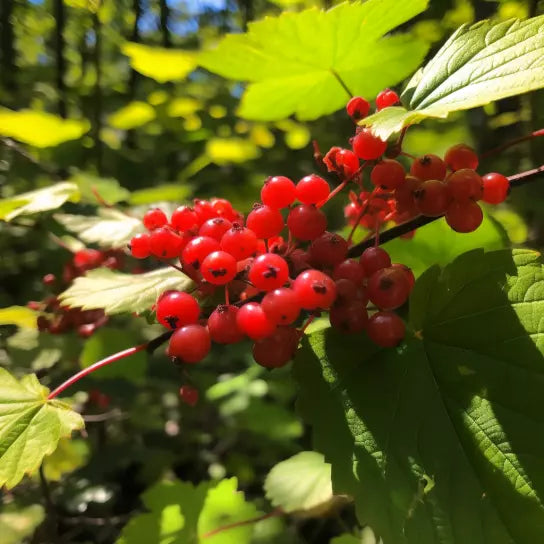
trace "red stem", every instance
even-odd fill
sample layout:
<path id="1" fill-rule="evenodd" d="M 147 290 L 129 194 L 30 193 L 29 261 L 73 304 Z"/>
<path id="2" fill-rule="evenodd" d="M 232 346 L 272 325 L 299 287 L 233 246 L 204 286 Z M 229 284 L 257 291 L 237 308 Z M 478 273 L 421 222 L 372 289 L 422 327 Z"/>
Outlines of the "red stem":
<path id="1" fill-rule="evenodd" d="M 235 522 L 224 526 L 219 527 L 207 533 L 203 534 L 201 538 L 208 538 L 224 531 L 239 527 L 256 523 L 263 521 L 270 518 L 279 516 L 283 514 L 282 508 L 278 508 L 270 512 L 261 516 L 247 520 Z"/>
<path id="2" fill-rule="evenodd" d="M 540 129 L 527 135 L 513 140 L 490 150 L 482 154 L 481 157 L 483 159 L 493 155 L 520 143 L 533 139 L 537 137 L 544 136 L 544 129 Z"/>
<path id="3" fill-rule="evenodd" d="M 82 370 L 69 378 L 49 394 L 47 398 L 48 400 L 52 400 L 69 387 L 81 379 L 95 371 L 109 364 L 117 361 L 144 350 L 148 347 L 148 343 L 145 343 L 138 346 L 132 347 L 109 356 Z"/>

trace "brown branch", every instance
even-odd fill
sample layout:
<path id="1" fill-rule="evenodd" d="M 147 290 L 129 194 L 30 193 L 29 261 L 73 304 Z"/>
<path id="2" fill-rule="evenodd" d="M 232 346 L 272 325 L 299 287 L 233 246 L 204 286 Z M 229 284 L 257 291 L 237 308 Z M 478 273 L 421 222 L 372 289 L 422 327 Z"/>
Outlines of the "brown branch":
<path id="1" fill-rule="evenodd" d="M 430 223 L 444 216 L 432 217 L 418 216 L 406 222 L 380 233 L 377 238 L 378 244 L 383 244 L 410 232 L 415 229 Z M 541 175 L 544 174 L 544 164 L 539 167 L 507 177 L 510 181 L 510 187 L 513 188 L 532 182 Z M 372 247 L 375 243 L 374 236 L 370 239 L 359 243 L 352 247 L 348 253 L 348 257 L 355 257 L 360 256 L 365 249 Z"/>
<path id="2" fill-rule="evenodd" d="M 243 526 L 257 523 L 273 517 L 277 517 L 283 515 L 283 511 L 281 508 L 277 508 L 267 514 L 254 518 L 248 520 L 235 522 L 224 526 L 219 527 L 209 532 L 202 535 L 202 538 L 208 538 L 227 530 L 228 530 Z"/>

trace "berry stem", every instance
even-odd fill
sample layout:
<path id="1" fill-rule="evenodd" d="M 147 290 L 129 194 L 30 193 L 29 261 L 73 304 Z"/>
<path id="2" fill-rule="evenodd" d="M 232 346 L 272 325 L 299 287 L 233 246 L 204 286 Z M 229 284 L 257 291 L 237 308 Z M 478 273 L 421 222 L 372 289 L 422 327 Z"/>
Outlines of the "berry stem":
<path id="1" fill-rule="evenodd" d="M 340 76 L 335 70 L 332 69 L 330 70 L 332 74 L 336 79 L 349 96 L 351 99 L 354 95 L 353 94 L 347 86 Z"/>
<path id="2" fill-rule="evenodd" d="M 371 200 L 375 195 L 379 187 L 375 187 L 370 194 L 367 199 L 364 206 L 358 216 L 349 235 L 347 241 L 349 245 L 355 232 L 360 222 L 367 210 L 369 206 Z"/>
<path id="3" fill-rule="evenodd" d="M 323 206 L 328 202 L 341 191 L 344 189 L 347 184 L 349 180 L 345 180 L 332 191 L 330 192 L 328 197 L 323 201 L 319 203 L 318 203 L 317 207 L 319 208 Z"/>
<path id="4" fill-rule="evenodd" d="M 225 525 L 217 528 L 202 535 L 202 538 L 209 538 L 215 535 L 228 530 L 243 526 L 254 524 L 264 520 L 283 515 L 283 512 L 281 508 L 277 508 L 266 514 L 247 520 L 240 521 Z"/>
<path id="5" fill-rule="evenodd" d="M 497 147 L 487 151 L 481 155 L 481 159 L 484 159 L 501 152 L 515 145 L 528 141 L 537 137 L 544 136 L 544 129 L 540 129 L 522 137 L 517 138 L 503 144 Z"/>

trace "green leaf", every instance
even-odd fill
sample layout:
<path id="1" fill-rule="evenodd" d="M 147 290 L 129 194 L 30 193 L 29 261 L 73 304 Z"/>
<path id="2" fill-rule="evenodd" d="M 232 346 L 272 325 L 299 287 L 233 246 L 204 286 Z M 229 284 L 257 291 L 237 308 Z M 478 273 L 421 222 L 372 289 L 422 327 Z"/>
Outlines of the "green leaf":
<path id="1" fill-rule="evenodd" d="M 0 108 L 0 136 L 9 137 L 38 148 L 44 148 L 56 146 L 67 141 L 81 138 L 90 128 L 89 122 L 85 120 L 64 119 L 53 114 L 32 110 L 25 110 L 13 111 L 6 108 Z"/>
<path id="2" fill-rule="evenodd" d="M 465 25 L 458 29 L 424 68 L 415 74 L 402 96 L 413 111 L 408 111 L 403 108 L 387 108 L 363 120 L 361 124 L 373 127 L 373 131 L 384 139 L 408 125 L 417 123 L 426 118 L 445 118 L 452 112 L 481 106 L 493 101 L 524 93 L 544 87 L 544 15 L 523 21 L 516 19 L 498 22 L 485 20 L 471 26 Z"/>
<path id="3" fill-rule="evenodd" d="M 129 199 L 129 203 L 132 205 L 141 205 L 162 202 L 180 202 L 185 200 L 191 195 L 192 191 L 191 187 L 185 184 L 175 183 L 170 184 L 165 184 L 154 187 L 133 191 Z"/>
<path id="4" fill-rule="evenodd" d="M 541 431 L 544 422 L 542 316 L 544 305 L 544 271 L 539 254 L 526 250 L 489 252 L 477 250 L 462 255 L 443 270 L 433 267 L 418 280 L 410 301 L 410 326 L 407 342 L 397 350 L 379 348 L 362 336 L 340 336 L 331 329 L 309 336 L 303 357 L 296 361 L 295 372 L 301 392 L 299 406 L 307 422 L 313 426 L 315 446 L 332 466 L 334 492 L 348 492 L 355 497 L 359 520 L 372 526 L 386 543 L 450 544 L 527 544 L 537 542 L 544 528 L 544 438 Z"/>
<path id="5" fill-rule="evenodd" d="M 0 220 L 10 221 L 20 215 L 29 215 L 59 208 L 63 204 L 70 198 L 76 198 L 80 195 L 78 188 L 75 184 L 66 182 L 61 182 L 45 188 L 21 194 L 5 199 L 0 200 Z"/>
<path id="6" fill-rule="evenodd" d="M 156 115 L 154 108 L 145 102 L 139 101 L 133 101 L 118 110 L 108 117 L 108 122 L 111 126 L 120 130 L 130 130 L 142 126 L 155 119 Z"/>
<path id="7" fill-rule="evenodd" d="M 176 81 L 184 79 L 188 74 L 196 68 L 197 64 L 197 54 L 189 51 L 148 46 L 141 44 L 128 42 L 123 45 L 121 49 L 124 54 L 129 57 L 131 67 L 142 74 L 154 79 L 160 83 L 164 83 L 168 81 Z"/>
<path id="8" fill-rule="evenodd" d="M 312 510 L 330 502 L 333 497 L 331 478 L 331 465 L 325 462 L 323 455 L 312 451 L 304 451 L 274 466 L 267 476 L 264 485 L 266 496 L 274 506 L 281 507 L 284 512 L 289 513 Z"/>
<path id="9" fill-rule="evenodd" d="M 219 165 L 223 165 L 231 163 L 244 163 L 260 156 L 260 152 L 257 146 L 251 141 L 239 138 L 212 138 L 206 142 L 206 153 L 211 161 Z"/>
<path id="10" fill-rule="evenodd" d="M 102 0 L 64 0 L 64 3 L 69 6 L 74 8 L 83 9 L 87 10 L 93 13 L 95 13 L 99 10 Z"/>
<path id="11" fill-rule="evenodd" d="M 85 465 L 90 455 L 90 449 L 87 441 L 78 439 L 72 440 L 63 437 L 59 442 L 58 446 L 54 452 L 44 460 L 44 475 L 48 481 L 59 481 L 64 474 L 70 473 Z"/>
<path id="12" fill-rule="evenodd" d="M 44 508 L 40 505 L 32 505 L 25 508 L 21 508 L 16 510 L 8 510 L 0 513 L 0 535 L 2 535 L 2 544 L 19 544 L 26 541 L 25 539 L 32 536 L 36 528 L 44 521 L 45 517 Z"/>
<path id="13" fill-rule="evenodd" d="M 123 330 L 111 328 L 101 328 L 90 337 L 85 343 L 80 359 L 80 364 L 83 369 L 112 354 L 129 348 L 138 343 L 138 338 L 129 332 Z M 140 352 L 134 354 L 127 358 L 93 372 L 93 378 L 102 379 L 116 378 L 120 377 L 132 382 L 141 383 L 146 373 L 147 365 L 147 356 L 145 352 Z"/>
<path id="14" fill-rule="evenodd" d="M 61 438 L 70 436 L 73 431 L 83 428 L 84 424 L 82 418 L 65 403 L 57 400 L 47 401 L 48 390 L 39 383 L 35 375 L 27 375 L 19 380 L 0 367 L 0 487 L 5 486 L 9 489 L 18 484 L 25 474 L 31 474 L 38 468 L 44 457 L 54 452 Z"/>
<path id="15" fill-rule="evenodd" d="M 249 119 L 262 120 L 278 120 L 294 114 L 300 119 L 314 119 L 342 108 L 350 97 L 339 81 L 339 77 L 353 94 L 373 97 L 383 88 L 398 83 L 419 66 L 427 50 L 425 43 L 405 34 L 383 37 L 392 30 L 427 8 L 427 0 L 400 2 L 396 0 L 370 0 L 364 3 L 343 3 L 325 12 L 315 8 L 296 13 L 283 13 L 277 17 L 268 17 L 260 21 L 251 23 L 246 34 L 231 34 L 224 38 L 215 50 L 202 52 L 199 61 L 202 66 L 225 77 L 250 82 L 242 98 L 239 114 Z"/>
<path id="16" fill-rule="evenodd" d="M 232 478 L 222 481 L 213 489 L 208 492 L 204 505 L 198 520 L 198 534 L 201 542 L 212 544 L 250 544 L 253 528 L 251 524 L 241 526 L 220 532 L 213 536 L 203 537 L 208 533 L 214 530 L 237 522 L 250 520 L 260 515 L 254 505 L 245 501 L 244 493 L 237 491 L 237 478 Z"/>
<path id="17" fill-rule="evenodd" d="M 80 191 L 81 195 L 81 201 L 97 205 L 99 197 L 109 204 L 115 204 L 119 202 L 128 200 L 131 194 L 129 190 L 121 186 L 119 182 L 113 178 L 103 178 L 87 172 L 78 172 L 70 177 L 70 182 L 76 184 Z"/>
<path id="18" fill-rule="evenodd" d="M 172 482 L 161 482 L 148 489 L 141 497 L 149 512 L 133 517 L 123 529 L 117 544 L 181 544 L 196 542 L 197 532 L 197 522 L 209 489 L 215 484 L 206 482 L 195 487 L 190 483 L 176 481 Z"/>
<path id="19" fill-rule="evenodd" d="M 66 306 L 87 309 L 103 309 L 108 314 L 131 312 L 139 313 L 150 309 L 162 292 L 170 289 L 187 290 L 192 286 L 192 282 L 188 277 L 174 269 L 162 268 L 153 271 L 134 275 L 119 272 L 108 269 L 97 269 L 89 271 L 85 276 L 78 277 L 70 287 L 58 296 Z"/>
<path id="20" fill-rule="evenodd" d="M 38 313 L 26 307 L 20 306 L 11 306 L 4 308 L 0 308 L 0 325 L 15 325 L 22 328 L 37 329 L 37 319 Z"/>
<path id="21" fill-rule="evenodd" d="M 142 232 L 144 229 L 141 220 L 134 217 L 129 216 L 124 213 L 113 208 L 101 208 L 97 210 L 98 216 L 88 216 L 65 214 L 55 214 L 54 219 L 65 227 L 69 231 L 78 235 L 81 240 L 88 244 L 97 244 L 101 247 L 106 248 L 124 248 L 135 234 Z"/>

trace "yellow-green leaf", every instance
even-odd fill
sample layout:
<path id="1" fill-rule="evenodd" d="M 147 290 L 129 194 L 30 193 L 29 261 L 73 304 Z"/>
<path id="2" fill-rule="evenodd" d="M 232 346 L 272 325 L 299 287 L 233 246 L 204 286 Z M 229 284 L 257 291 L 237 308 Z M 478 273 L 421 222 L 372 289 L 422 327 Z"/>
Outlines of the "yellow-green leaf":
<path id="1" fill-rule="evenodd" d="M 156 118 L 156 114 L 154 108 L 145 102 L 139 101 L 133 101 L 118 110 L 108 117 L 108 122 L 111 126 L 120 130 L 130 130 L 142 126 Z"/>
<path id="2" fill-rule="evenodd" d="M 29 308 L 22 306 L 9 306 L 11 307 L 0 308 L 0 325 L 5 325 L 9 324 L 19 326 L 17 327 L 35 329 L 37 326 L 37 313 Z"/>
<path id="3" fill-rule="evenodd" d="M 42 523 L 45 518 L 45 513 L 44 508 L 40 505 L 35 504 L 24 508 L 13 509 L 13 507 L 0 513 L 0 532 L 2 544 L 19 544 L 22 542 L 26 542 L 26 538 L 32 536 L 36 528 Z"/>
<path id="4" fill-rule="evenodd" d="M 259 148 L 251 141 L 239 138 L 213 138 L 206 143 L 206 153 L 211 161 L 219 165 L 231 163 L 242 163 L 260 156 Z"/>

